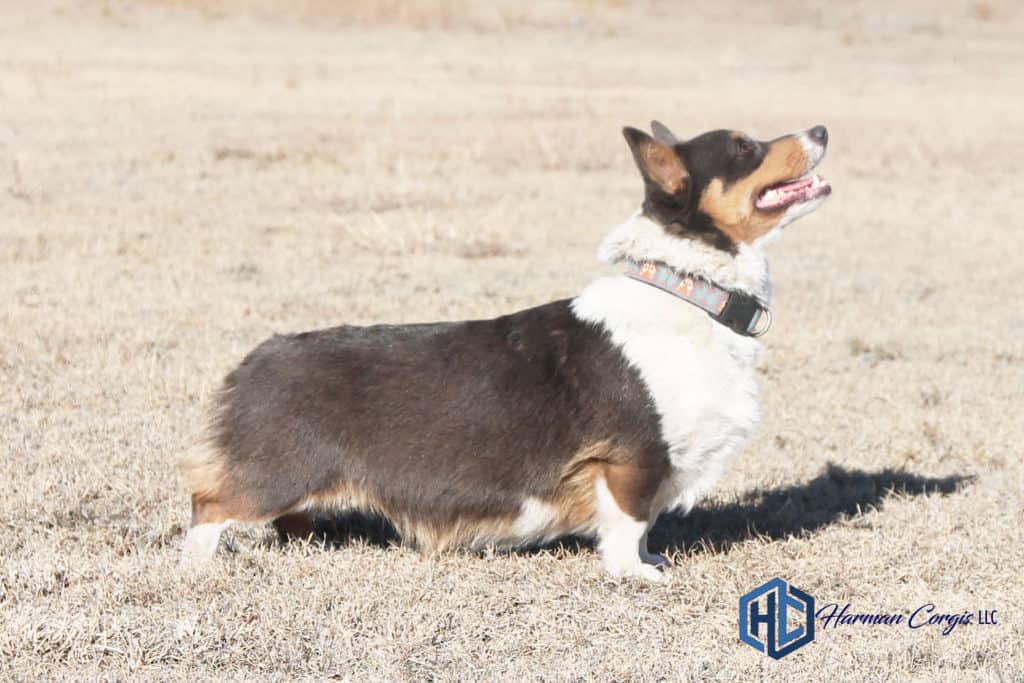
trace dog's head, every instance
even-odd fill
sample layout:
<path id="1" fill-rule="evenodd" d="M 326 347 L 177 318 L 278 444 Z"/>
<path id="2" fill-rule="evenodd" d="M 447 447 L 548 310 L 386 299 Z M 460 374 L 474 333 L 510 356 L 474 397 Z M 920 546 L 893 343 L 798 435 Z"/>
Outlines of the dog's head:
<path id="1" fill-rule="evenodd" d="M 740 244 L 756 245 L 786 225 L 819 207 L 831 192 L 830 184 L 818 175 L 807 175 L 825 156 L 828 139 L 826 127 L 818 126 L 768 141 L 757 141 L 740 132 L 725 130 L 708 132 L 686 141 L 677 140 L 668 128 L 656 121 L 652 125 L 653 136 L 634 128 L 624 128 L 623 132 L 645 182 L 644 214 L 657 223 L 670 235 L 698 239 L 719 249 L 734 252 Z"/>

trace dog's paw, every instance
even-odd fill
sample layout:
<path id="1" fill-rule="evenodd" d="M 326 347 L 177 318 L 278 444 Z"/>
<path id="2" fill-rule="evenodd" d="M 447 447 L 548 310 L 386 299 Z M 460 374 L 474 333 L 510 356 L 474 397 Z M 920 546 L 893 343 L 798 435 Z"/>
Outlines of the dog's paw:
<path id="1" fill-rule="evenodd" d="M 636 561 L 628 564 L 606 564 L 605 567 L 609 574 L 617 578 L 638 578 L 653 582 L 662 582 L 666 580 L 666 575 L 654 565 Z"/>
<path id="2" fill-rule="evenodd" d="M 649 564 L 641 564 L 637 572 L 636 576 L 652 582 L 662 582 L 666 580 L 667 576 L 664 572 L 657 567 Z"/>
<path id="3" fill-rule="evenodd" d="M 667 568 L 671 567 L 672 563 L 663 554 L 657 553 L 652 553 L 645 551 L 641 551 L 641 559 L 644 564 L 648 565 L 652 565 L 656 567 Z"/>

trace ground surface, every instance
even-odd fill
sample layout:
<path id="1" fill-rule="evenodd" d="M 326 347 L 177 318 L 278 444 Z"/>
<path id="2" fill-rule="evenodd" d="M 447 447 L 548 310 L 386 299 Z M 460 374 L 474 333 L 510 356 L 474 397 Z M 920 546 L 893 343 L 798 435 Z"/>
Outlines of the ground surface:
<path id="1" fill-rule="evenodd" d="M 21 3 L 7 0 L 0 13 L 0 679 L 463 679 L 732 680 L 826 676 L 842 680 L 1020 680 L 1024 675 L 1024 464 L 1024 340 L 1021 65 L 1024 18 L 1015 3 L 948 3 L 940 16 L 925 3 L 771 3 L 771 10 L 732 0 L 684 10 L 673 4 L 635 9 L 599 2 L 497 5 L 303 2 L 284 12 L 270 2 Z M 656 117 L 685 134 L 728 125 L 765 137 L 822 122 L 833 141 L 823 172 L 835 182 L 834 198 L 772 248 L 777 315 L 762 370 L 764 427 L 707 500 L 686 520 L 666 520 L 656 535 L 677 563 L 664 586 L 608 579 L 591 549 L 569 545 L 538 553 L 422 558 L 413 551 L 360 540 L 334 547 L 274 545 L 267 529 L 235 529 L 213 568 L 185 577 L 174 566 L 188 507 L 172 463 L 200 423 L 204 398 L 242 354 L 269 334 L 335 324 L 489 316 L 575 293 L 598 271 L 594 251 L 603 233 L 634 210 L 641 189 L 618 128 Z M 738 596 L 776 575 L 818 598 L 864 612 L 906 612 L 928 602 L 947 612 L 997 609 L 998 625 L 919 629 L 853 626 L 819 630 L 816 641 L 778 662 L 737 641 Z"/>

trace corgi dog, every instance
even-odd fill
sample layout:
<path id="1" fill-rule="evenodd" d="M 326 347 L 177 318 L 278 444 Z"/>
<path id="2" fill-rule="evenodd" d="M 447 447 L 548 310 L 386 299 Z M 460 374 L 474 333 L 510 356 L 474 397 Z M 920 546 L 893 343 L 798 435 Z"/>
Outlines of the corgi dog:
<path id="1" fill-rule="evenodd" d="M 272 522 L 283 536 L 308 536 L 316 512 L 355 509 L 384 516 L 405 540 L 428 552 L 456 547 L 521 547 L 572 534 L 594 537 L 604 567 L 613 575 L 660 580 L 667 560 L 648 551 L 646 535 L 660 513 L 677 507 L 687 512 L 715 483 L 734 454 L 752 434 L 759 417 L 755 371 L 761 336 L 770 324 L 771 282 L 763 248 L 789 224 L 819 207 L 831 193 L 829 182 L 811 172 L 825 155 L 829 135 L 822 125 L 762 142 L 735 131 L 715 130 L 681 142 L 663 124 L 652 122 L 652 135 L 631 127 L 622 130 L 646 188 L 641 208 L 602 241 L 599 258 L 623 267 L 622 275 L 597 278 L 577 296 L 487 320 L 334 328 L 273 337 L 256 347 L 226 378 L 214 401 L 207 435 L 178 464 L 191 493 L 192 522 L 183 545 L 183 564 L 212 558 L 222 531 L 233 522 Z"/>

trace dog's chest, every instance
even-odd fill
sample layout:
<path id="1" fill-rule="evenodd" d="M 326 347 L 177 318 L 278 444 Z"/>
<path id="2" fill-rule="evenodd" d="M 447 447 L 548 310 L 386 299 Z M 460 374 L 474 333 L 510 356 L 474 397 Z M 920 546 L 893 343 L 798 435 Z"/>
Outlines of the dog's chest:
<path id="1" fill-rule="evenodd" d="M 729 331 L 713 329 L 710 336 L 720 338 L 719 343 L 703 344 L 665 338 L 653 338 L 625 351 L 641 369 L 661 418 L 662 436 L 668 445 L 672 469 L 669 477 L 663 484 L 654 503 L 657 512 L 680 506 L 687 511 L 713 486 L 737 451 L 754 433 L 759 416 L 754 365 L 756 350 L 720 337 L 735 336 Z"/>
<path id="2" fill-rule="evenodd" d="M 710 320 L 705 312 L 643 284 L 621 278 L 596 281 L 575 301 L 574 308 L 579 318 L 602 324 L 631 365 L 638 370 L 648 389 L 660 419 L 661 435 L 668 447 L 673 469 L 654 505 L 663 510 L 680 505 L 687 508 L 718 479 L 732 455 L 753 432 L 759 419 L 754 365 L 761 345 L 754 340 L 739 336 Z"/>

